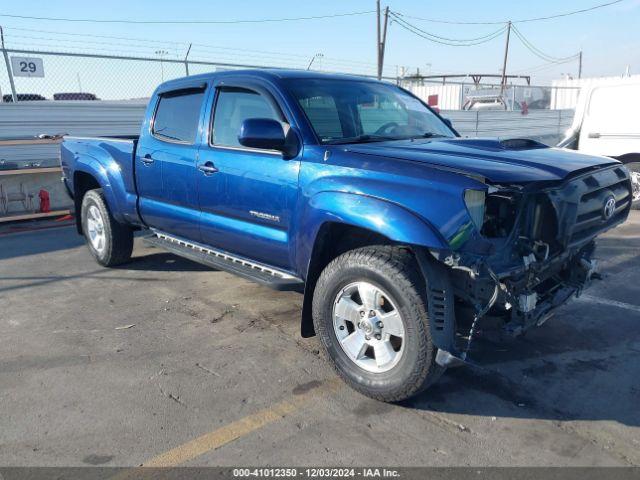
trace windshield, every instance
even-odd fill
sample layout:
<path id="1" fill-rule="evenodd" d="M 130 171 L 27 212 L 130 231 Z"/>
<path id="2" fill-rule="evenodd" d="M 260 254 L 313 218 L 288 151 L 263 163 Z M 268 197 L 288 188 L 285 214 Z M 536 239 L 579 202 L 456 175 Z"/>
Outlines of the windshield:
<path id="1" fill-rule="evenodd" d="M 454 137 L 452 130 L 420 101 L 397 87 L 382 83 L 348 80 L 316 79 L 287 79 L 287 86 L 306 114 L 321 143 L 326 144 L 357 143 L 391 140 L 401 140 L 415 138 Z"/>

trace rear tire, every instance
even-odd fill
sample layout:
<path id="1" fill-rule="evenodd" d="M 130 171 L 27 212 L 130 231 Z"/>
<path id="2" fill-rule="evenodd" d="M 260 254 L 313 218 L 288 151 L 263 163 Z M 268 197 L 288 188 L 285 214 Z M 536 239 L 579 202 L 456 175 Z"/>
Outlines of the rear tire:
<path id="1" fill-rule="evenodd" d="M 313 305 L 314 326 L 326 353 L 338 374 L 353 388 L 363 394 L 380 401 L 393 402 L 404 400 L 424 390 L 437 381 L 445 369 L 435 363 L 437 349 L 432 342 L 425 297 L 425 282 L 411 253 L 405 249 L 392 246 L 370 246 L 349 251 L 333 260 L 321 273 L 314 292 Z"/>
<path id="2" fill-rule="evenodd" d="M 115 266 L 130 261 L 133 247 L 133 230 L 129 227 L 118 222 L 112 216 L 106 203 L 102 189 L 95 189 L 87 192 L 83 198 L 80 212 L 82 228 L 89 250 L 98 263 L 107 267 Z"/>
<path id="3" fill-rule="evenodd" d="M 640 162 L 630 162 L 625 164 L 625 165 L 631 174 L 632 186 L 632 209 L 640 210 Z"/>

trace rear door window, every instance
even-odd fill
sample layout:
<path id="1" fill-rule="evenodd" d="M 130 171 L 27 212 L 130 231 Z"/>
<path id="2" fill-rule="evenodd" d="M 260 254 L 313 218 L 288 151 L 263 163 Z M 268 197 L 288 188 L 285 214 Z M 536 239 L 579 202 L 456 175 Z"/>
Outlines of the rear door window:
<path id="1" fill-rule="evenodd" d="M 204 96 L 204 89 L 183 90 L 162 94 L 157 107 L 153 125 L 153 134 L 161 140 L 193 144 L 196 139 L 199 124 L 200 114 Z"/>

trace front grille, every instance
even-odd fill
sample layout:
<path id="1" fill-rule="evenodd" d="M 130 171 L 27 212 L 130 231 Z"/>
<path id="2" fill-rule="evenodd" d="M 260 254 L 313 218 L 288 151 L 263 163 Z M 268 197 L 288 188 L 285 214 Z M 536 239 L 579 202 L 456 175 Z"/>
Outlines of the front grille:
<path id="1" fill-rule="evenodd" d="M 575 220 L 570 229 L 569 243 L 574 244 L 589 240 L 597 234 L 610 228 L 626 218 L 631 204 L 631 187 L 628 175 L 622 167 L 616 167 L 598 171 L 570 182 L 570 190 L 574 191 L 572 197 L 569 201 L 575 205 Z M 615 198 L 615 206 L 609 218 L 605 215 L 605 204 L 611 197 Z"/>

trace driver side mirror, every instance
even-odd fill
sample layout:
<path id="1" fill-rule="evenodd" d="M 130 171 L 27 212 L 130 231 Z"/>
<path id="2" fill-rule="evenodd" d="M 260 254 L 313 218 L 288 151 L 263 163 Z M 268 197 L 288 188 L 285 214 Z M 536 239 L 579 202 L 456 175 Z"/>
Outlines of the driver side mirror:
<path id="1" fill-rule="evenodd" d="M 282 124 L 274 119 L 262 118 L 249 118 L 242 122 L 238 136 L 239 143 L 244 147 L 271 150 L 283 151 L 285 146 L 285 133 Z"/>

